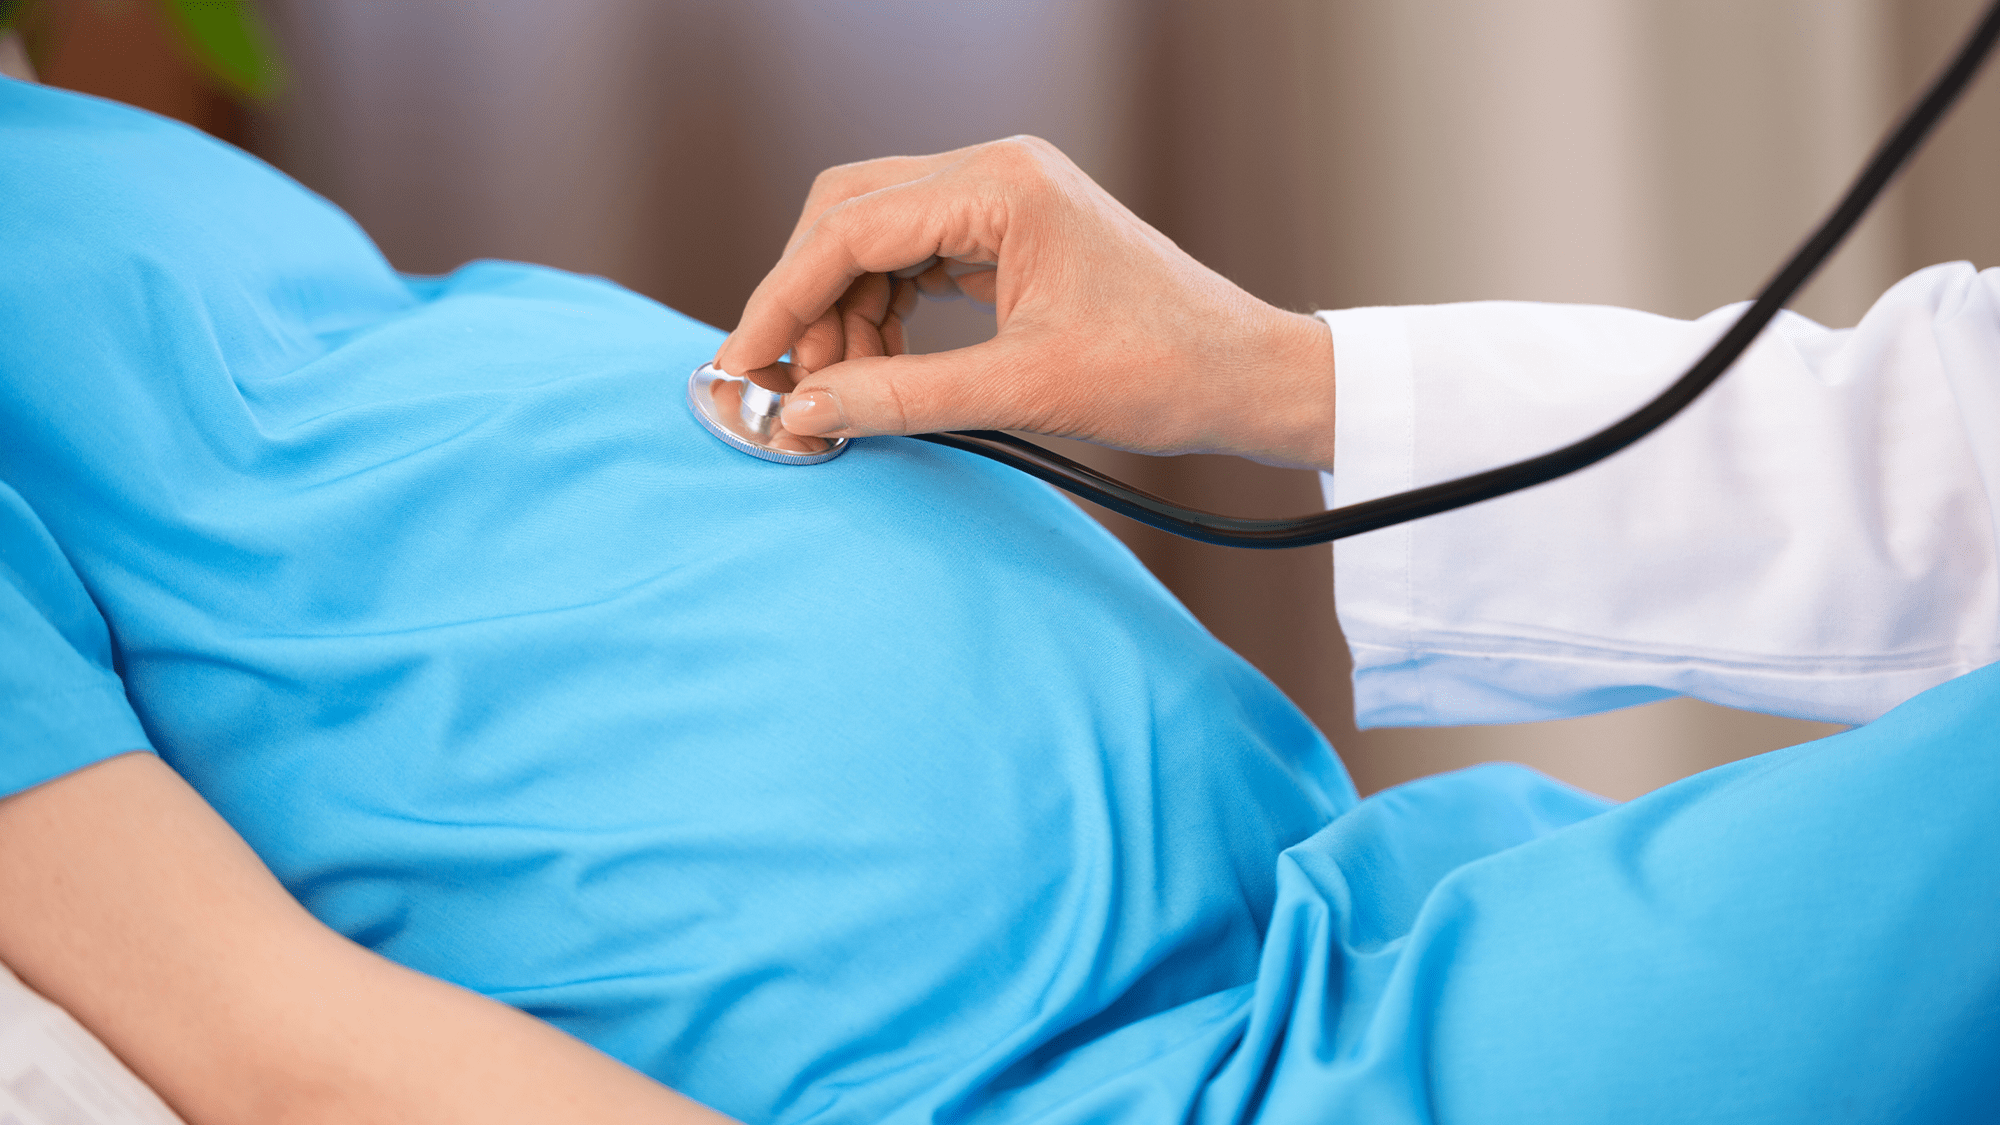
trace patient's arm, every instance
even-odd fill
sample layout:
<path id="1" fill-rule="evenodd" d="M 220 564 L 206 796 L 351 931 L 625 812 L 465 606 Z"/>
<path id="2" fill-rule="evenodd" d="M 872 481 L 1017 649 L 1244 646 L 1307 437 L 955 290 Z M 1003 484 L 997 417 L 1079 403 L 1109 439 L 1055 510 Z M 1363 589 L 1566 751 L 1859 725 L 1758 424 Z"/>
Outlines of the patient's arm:
<path id="1" fill-rule="evenodd" d="M 0 957 L 28 983 L 75 1015 L 194 1125 L 287 1122 L 722 1122 L 723 1118 L 528 1015 L 380 958 L 323 926 L 294 901 L 230 827 L 166 765 L 151 755 L 130 753 L 0 801 Z"/>

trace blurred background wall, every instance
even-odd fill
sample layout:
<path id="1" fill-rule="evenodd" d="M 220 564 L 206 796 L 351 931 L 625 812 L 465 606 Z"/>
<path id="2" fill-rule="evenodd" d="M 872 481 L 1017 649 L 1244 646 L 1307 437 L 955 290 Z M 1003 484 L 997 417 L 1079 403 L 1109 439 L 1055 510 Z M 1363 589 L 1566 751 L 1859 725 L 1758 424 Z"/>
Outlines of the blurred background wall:
<path id="1" fill-rule="evenodd" d="M 252 148 L 352 212 L 400 269 L 439 273 L 473 257 L 514 257 L 604 275 L 724 328 L 781 246 L 815 171 L 838 162 L 948 148 L 1025 131 L 1045 136 L 1187 250 L 1270 302 L 1298 309 L 1497 298 L 1611 303 L 1688 317 L 1749 295 L 1807 229 L 1974 16 L 1978 0 L 568 0 L 267 0 L 292 79 L 281 101 L 248 114 L 204 89 L 143 0 L 52 0 L 58 16 L 42 62 L 47 80 L 161 108 Z M 1104 517 L 1221 638 L 1268 672 L 1330 734 L 1364 790 L 1490 757 L 1525 761 L 1591 789 L 1624 798 L 1722 761 L 1821 735 L 1832 728 L 1677 701 L 1557 723 L 1437 730 L 1354 730 L 1328 550 L 1241 552 L 1189 543 Z M 1849 325 L 1899 275 L 1939 260 L 2000 264 L 2000 80 L 1989 74 L 1798 307 L 1831 324 Z M 1286 515 L 1320 506 L 1315 477 L 1216 457 L 1154 459 L 1097 451 L 1091 458 L 1146 487 L 1211 509 Z M 991 331 L 991 318 L 964 304 L 921 309 L 911 331 L 919 348 L 957 347 Z"/>

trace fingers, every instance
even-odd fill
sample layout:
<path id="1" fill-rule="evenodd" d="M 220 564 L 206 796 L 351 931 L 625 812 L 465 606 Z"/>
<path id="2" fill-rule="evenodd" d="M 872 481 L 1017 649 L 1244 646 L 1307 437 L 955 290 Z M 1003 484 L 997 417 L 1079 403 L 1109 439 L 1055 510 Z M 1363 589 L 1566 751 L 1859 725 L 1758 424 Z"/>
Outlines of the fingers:
<path id="1" fill-rule="evenodd" d="M 951 153 L 930 157 L 892 157 L 858 162 L 826 169 L 815 178 L 800 216 L 786 246 L 787 255 L 827 209 L 852 198 L 886 187 L 914 180 L 928 174 Z"/>
<path id="2" fill-rule="evenodd" d="M 887 274 L 871 273 L 856 280 L 839 303 L 845 345 L 842 359 L 851 359 L 887 355 L 881 332 L 882 323 L 888 319 L 892 294 L 891 278 Z"/>
<path id="3" fill-rule="evenodd" d="M 885 354 L 892 356 L 905 354 L 908 350 L 905 332 L 905 325 L 917 302 L 919 294 L 916 284 L 909 280 L 898 280 L 893 283 L 889 312 L 881 327 Z"/>
<path id="4" fill-rule="evenodd" d="M 919 296 L 919 287 L 911 280 L 899 280 L 895 283 L 891 306 L 891 316 L 900 319 L 907 319 L 914 310 Z"/>
<path id="5" fill-rule="evenodd" d="M 718 352 L 717 364 L 732 372 L 765 366 L 787 352 L 862 275 L 897 271 L 935 257 L 987 263 L 999 261 L 999 243 L 1005 238 L 1007 207 L 993 205 L 987 194 L 933 175 L 855 195 L 822 210 L 752 294 L 736 330 Z M 920 289 L 958 289 L 942 261 L 917 279 Z"/>
<path id="6" fill-rule="evenodd" d="M 1132 448 L 1175 450 L 1209 441 L 1207 416 L 1174 387 L 1212 351 L 1198 326 L 1250 299 L 1200 266 L 1110 197 L 1044 141 L 1016 138 L 936 157 L 896 158 L 829 170 L 816 183 L 786 254 L 758 286 L 715 362 L 738 375 L 765 366 L 787 352 L 810 373 L 787 401 L 784 425 L 801 435 L 853 436 L 999 427 L 1094 437 Z M 1000 333 L 986 344 L 932 356 L 908 356 L 904 322 L 919 296 L 966 297 L 995 308 Z M 1135 389 L 1103 376 L 1139 352 L 1163 375 Z"/>
<path id="7" fill-rule="evenodd" d="M 809 374 L 787 400 L 781 423 L 793 433 L 817 436 L 859 436 L 922 433 L 968 428 L 1015 428 L 1006 413 L 1013 382 L 1008 344 L 997 340 L 944 353 L 858 357 Z"/>
<path id="8" fill-rule="evenodd" d="M 889 356 L 903 356 L 908 351 L 903 317 L 892 314 L 881 327 L 881 334 L 884 353 Z"/>
<path id="9" fill-rule="evenodd" d="M 987 268 L 959 274 L 954 278 L 957 289 L 970 299 L 982 305 L 991 306 L 996 305 L 998 269 Z"/>
<path id="10" fill-rule="evenodd" d="M 837 307 L 825 311 L 802 333 L 791 349 L 794 361 L 809 370 L 815 370 L 840 361 L 846 349 L 843 319 Z M 747 373 L 767 364 L 742 367 L 742 372 Z M 732 369 L 718 356 L 717 365 L 728 371 Z"/>
<path id="11" fill-rule="evenodd" d="M 917 296 L 913 284 L 884 274 L 867 274 L 855 280 L 837 303 L 810 326 L 792 349 L 795 361 L 810 371 L 847 359 L 900 354 L 906 349 L 902 319 L 909 314 Z"/>

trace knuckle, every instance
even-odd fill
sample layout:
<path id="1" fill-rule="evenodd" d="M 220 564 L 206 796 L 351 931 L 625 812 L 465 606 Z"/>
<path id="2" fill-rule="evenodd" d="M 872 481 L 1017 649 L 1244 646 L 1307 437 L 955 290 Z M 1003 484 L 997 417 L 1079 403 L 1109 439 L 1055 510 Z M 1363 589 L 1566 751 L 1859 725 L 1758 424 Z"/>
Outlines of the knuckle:
<path id="1" fill-rule="evenodd" d="M 1064 180 L 1060 155 L 1044 142 L 1032 137 L 1014 137 L 992 143 L 982 152 L 980 162 L 971 170 L 976 188 L 973 198 L 985 207 L 984 219 L 988 229 L 1004 230 L 1010 215 L 1023 206 L 1037 213 L 1065 195 Z"/>
<path id="2" fill-rule="evenodd" d="M 815 176 L 811 190 L 812 194 L 817 195 L 838 193 L 842 186 L 853 181 L 863 165 L 858 163 L 850 163 L 825 168 Z"/>
<path id="3" fill-rule="evenodd" d="M 883 381 L 880 390 L 880 405 L 883 415 L 883 421 L 887 423 L 886 429 L 898 432 L 909 432 L 909 412 L 907 408 L 907 394 L 901 380 L 891 377 Z"/>
<path id="4" fill-rule="evenodd" d="M 1059 150 L 1050 142 L 1034 134 L 1020 133 L 995 141 L 995 145 L 1004 146 L 1012 150 L 1042 158 L 1059 154 Z"/>
<path id="5" fill-rule="evenodd" d="M 855 229 L 857 213 L 853 200 L 844 200 L 827 207 L 813 224 L 818 231 L 830 237 L 837 243 L 845 243 Z"/>
<path id="6" fill-rule="evenodd" d="M 980 151 L 984 163 L 1011 177 L 1026 177 L 1040 174 L 1043 162 L 1043 155 L 1032 142 L 1032 138 L 1016 136 L 989 143 Z"/>
<path id="7" fill-rule="evenodd" d="M 888 247 L 898 241 L 898 214 L 892 209 L 885 209 L 875 197 L 861 196 L 839 202 L 823 211 L 809 236 L 837 249 L 838 256 L 851 261 L 864 274 L 854 282 L 865 287 L 869 283 L 865 274 L 875 272 L 882 266 L 878 260 Z M 850 290 L 847 296 L 851 300 L 867 291 Z"/>
<path id="8" fill-rule="evenodd" d="M 815 176 L 811 190 L 812 196 L 844 199 L 866 192 L 876 186 L 916 178 L 923 173 L 923 160 L 915 157 L 894 156 L 855 162 L 828 167 Z"/>

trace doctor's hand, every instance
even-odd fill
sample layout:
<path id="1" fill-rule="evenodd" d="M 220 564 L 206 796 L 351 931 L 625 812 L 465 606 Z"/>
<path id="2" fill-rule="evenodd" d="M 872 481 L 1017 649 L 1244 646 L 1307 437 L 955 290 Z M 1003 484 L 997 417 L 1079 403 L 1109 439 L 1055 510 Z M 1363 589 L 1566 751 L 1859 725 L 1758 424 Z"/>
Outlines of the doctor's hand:
<path id="1" fill-rule="evenodd" d="M 819 175 L 784 255 L 751 296 L 738 326 L 718 352 L 717 365 L 739 375 L 775 362 L 788 350 L 806 371 L 781 415 L 786 429 L 807 435 L 858 436 L 963 429 L 1011 429 L 1073 437 L 1149 453 L 1228 452 L 1288 466 L 1332 466 L 1334 358 L 1327 328 L 1316 320 L 1269 306 L 1201 264 L 1110 196 L 1050 143 L 1019 136 L 933 156 L 890 158 L 837 167 Z M 928 355 L 904 354 L 902 324 L 919 291 L 932 296 L 967 296 L 996 308 L 996 337 L 971 347 Z"/>

